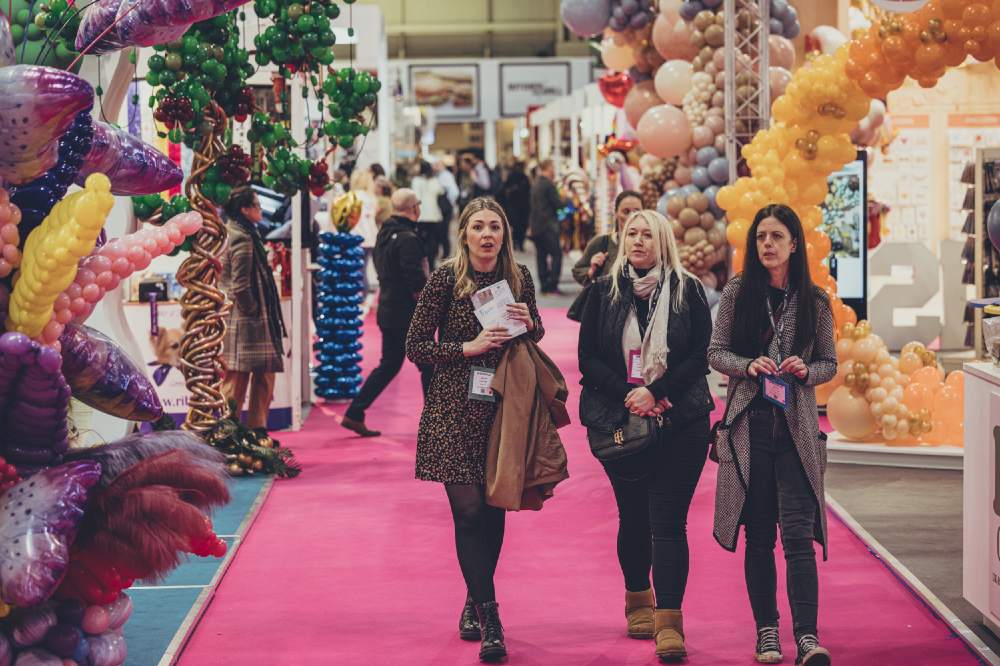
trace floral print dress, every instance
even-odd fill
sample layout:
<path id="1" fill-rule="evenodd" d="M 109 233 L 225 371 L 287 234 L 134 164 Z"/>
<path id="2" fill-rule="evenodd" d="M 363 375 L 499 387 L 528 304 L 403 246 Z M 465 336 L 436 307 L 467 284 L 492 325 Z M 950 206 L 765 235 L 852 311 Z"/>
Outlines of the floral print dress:
<path id="1" fill-rule="evenodd" d="M 470 296 L 455 300 L 453 293 L 456 280 L 452 268 L 444 264 L 432 274 L 418 301 L 406 342 L 407 357 L 415 363 L 434 364 L 434 371 L 419 424 L 416 457 L 416 478 L 450 484 L 484 484 L 486 448 L 496 411 L 497 404 L 467 398 L 472 366 L 496 368 L 503 354 L 504 347 L 470 359 L 463 356 L 463 343 L 474 340 L 483 329 L 475 316 Z M 525 334 L 537 342 L 544 334 L 536 303 L 534 285 L 526 267 L 518 265 L 523 277 L 522 295 L 517 300 L 527 305 L 535 326 L 534 330 Z M 477 290 L 487 287 L 500 279 L 495 272 L 485 273 L 475 272 Z"/>

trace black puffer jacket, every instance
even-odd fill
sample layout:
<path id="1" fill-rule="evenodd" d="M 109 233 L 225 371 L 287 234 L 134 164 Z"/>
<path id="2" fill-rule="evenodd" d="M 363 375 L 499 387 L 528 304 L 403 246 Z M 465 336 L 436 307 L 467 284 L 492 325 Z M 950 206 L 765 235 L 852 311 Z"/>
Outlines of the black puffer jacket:
<path id="1" fill-rule="evenodd" d="M 428 263 L 424 247 L 416 233 L 416 223 L 400 216 L 394 216 L 385 222 L 379 231 L 373 253 L 373 259 L 379 280 L 380 292 L 377 313 L 377 323 L 380 328 L 407 329 L 410 325 L 417 299 L 429 276 Z"/>
<path id="2" fill-rule="evenodd" d="M 607 426 L 620 424 L 628 415 L 623 403 L 627 393 L 635 387 L 627 382 L 626 362 L 622 350 L 622 335 L 629 310 L 634 306 L 631 284 L 619 276 L 606 275 L 589 287 L 581 323 L 578 353 L 583 389 L 580 408 L 580 420 L 586 426 Z M 675 428 L 710 413 L 714 406 L 706 377 L 709 371 L 707 351 L 712 331 L 710 310 L 701 283 L 694 278 L 685 278 L 684 297 L 680 311 L 671 310 L 668 325 L 668 344 L 667 371 L 663 377 L 647 386 L 657 399 L 667 397 L 674 407 L 663 414 Z M 622 280 L 621 298 L 614 304 L 610 296 L 611 279 Z M 671 293 L 678 288 L 679 280 L 675 272 L 670 275 Z"/>

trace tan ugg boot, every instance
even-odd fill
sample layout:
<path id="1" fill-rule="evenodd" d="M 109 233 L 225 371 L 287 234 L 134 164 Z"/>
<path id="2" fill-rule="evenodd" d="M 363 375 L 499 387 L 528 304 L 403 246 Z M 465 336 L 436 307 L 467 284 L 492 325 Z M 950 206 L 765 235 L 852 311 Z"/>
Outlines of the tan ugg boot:
<path id="1" fill-rule="evenodd" d="M 687 656 L 684 640 L 683 621 L 682 611 L 669 609 L 654 609 L 654 629 L 656 644 L 656 654 L 662 662 L 676 662 Z"/>
<path id="2" fill-rule="evenodd" d="M 627 621 L 628 637 L 636 639 L 653 639 L 654 633 L 653 608 L 655 604 L 652 589 L 635 592 L 626 590 L 626 598 L 625 613 Z"/>

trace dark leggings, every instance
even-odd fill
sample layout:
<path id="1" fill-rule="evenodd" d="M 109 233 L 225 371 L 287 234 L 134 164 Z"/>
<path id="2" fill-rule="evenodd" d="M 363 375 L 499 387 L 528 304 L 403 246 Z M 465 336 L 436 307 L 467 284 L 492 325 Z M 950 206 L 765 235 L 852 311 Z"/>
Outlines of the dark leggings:
<path id="1" fill-rule="evenodd" d="M 654 448 L 605 467 L 613 488 L 619 511 L 618 556 L 628 591 L 641 591 L 649 588 L 649 576 L 651 566 L 657 609 L 681 609 L 689 568 L 689 554 L 686 530 L 687 516 L 694 492 L 706 461 L 709 421 L 707 415 L 676 430 L 664 430 Z"/>
<path id="2" fill-rule="evenodd" d="M 769 409 L 751 411 L 749 415 L 751 460 L 749 489 L 744 515 L 746 538 L 745 575 L 748 592 L 757 627 L 777 625 L 779 615 L 776 598 L 777 578 L 774 554 L 777 536 L 776 526 L 780 523 L 782 544 L 786 563 L 786 582 L 795 635 L 817 634 L 818 594 L 818 578 L 813 544 L 817 505 L 783 415 Z"/>
<path id="3" fill-rule="evenodd" d="M 485 500 L 484 487 L 478 484 L 464 484 L 460 485 L 446 484 L 445 486 L 454 519 L 456 546 L 459 563 L 470 595 L 476 603 L 495 601 L 494 577 L 502 545 L 505 525 L 505 510 L 488 505 Z"/>

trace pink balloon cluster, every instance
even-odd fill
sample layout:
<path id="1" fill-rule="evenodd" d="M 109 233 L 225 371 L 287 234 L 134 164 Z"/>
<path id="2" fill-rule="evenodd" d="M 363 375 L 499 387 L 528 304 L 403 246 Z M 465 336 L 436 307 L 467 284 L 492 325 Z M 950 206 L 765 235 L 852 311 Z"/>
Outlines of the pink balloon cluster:
<path id="1" fill-rule="evenodd" d="M 160 227 L 148 226 L 124 238 L 112 240 L 80 261 L 74 282 L 58 296 L 55 302 L 52 320 L 43 332 L 43 341 L 51 345 L 58 339 L 64 328 L 71 321 L 84 323 L 106 292 L 117 287 L 121 280 L 149 266 L 154 257 L 170 252 L 202 227 L 203 221 L 199 213 L 193 211 L 176 215 Z"/>

